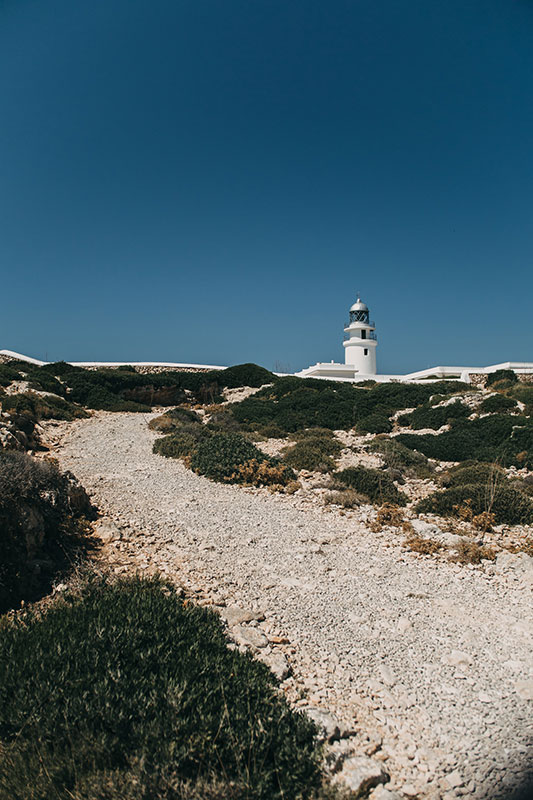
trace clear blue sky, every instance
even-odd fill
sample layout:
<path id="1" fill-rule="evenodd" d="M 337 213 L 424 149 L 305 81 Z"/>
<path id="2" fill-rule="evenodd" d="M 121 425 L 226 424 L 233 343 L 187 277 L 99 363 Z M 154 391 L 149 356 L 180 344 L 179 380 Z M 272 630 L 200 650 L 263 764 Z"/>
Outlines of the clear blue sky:
<path id="1" fill-rule="evenodd" d="M 357 289 L 369 305 L 379 333 L 378 366 L 381 372 L 410 370 L 438 364 L 533 360 L 533 4 L 528 0 L 164 0 L 4 0 L 0 4 L 0 346 L 48 359 L 170 360 L 222 364 L 249 361 L 298 369 L 320 360 L 343 360 L 342 327 Z"/>

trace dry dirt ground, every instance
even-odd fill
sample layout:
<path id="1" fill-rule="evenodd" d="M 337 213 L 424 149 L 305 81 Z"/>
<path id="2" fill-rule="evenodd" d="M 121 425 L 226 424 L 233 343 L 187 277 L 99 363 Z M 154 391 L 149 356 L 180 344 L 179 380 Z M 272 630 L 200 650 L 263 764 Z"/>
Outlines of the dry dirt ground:
<path id="1" fill-rule="evenodd" d="M 88 420 L 46 425 L 46 436 L 63 469 L 70 469 L 88 489 L 103 516 L 96 533 L 105 543 L 103 554 L 117 572 L 158 569 L 203 603 L 215 606 L 227 619 L 238 645 L 251 648 L 283 677 L 282 688 L 295 705 L 318 707 L 337 714 L 346 739 L 335 744 L 336 751 L 370 755 L 391 775 L 386 788 L 400 797 L 439 798 L 471 797 L 482 798 L 508 797 L 524 780 L 533 738 L 531 710 L 533 695 L 531 569 L 527 559 L 497 559 L 496 564 L 468 567 L 410 553 L 395 541 L 394 533 L 378 534 L 369 531 L 363 511 L 345 515 L 284 495 L 214 483 L 187 470 L 182 463 L 152 454 L 155 434 L 148 429 L 146 415 L 98 412 Z"/>

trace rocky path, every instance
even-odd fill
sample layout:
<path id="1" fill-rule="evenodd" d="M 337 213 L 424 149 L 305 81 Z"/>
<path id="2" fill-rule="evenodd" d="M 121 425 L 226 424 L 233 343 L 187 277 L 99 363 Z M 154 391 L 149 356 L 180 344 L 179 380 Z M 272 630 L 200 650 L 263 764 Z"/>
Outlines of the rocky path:
<path id="1" fill-rule="evenodd" d="M 62 467 L 71 469 L 93 495 L 93 500 L 119 529 L 111 529 L 107 546 L 118 569 L 160 569 L 227 616 L 237 640 L 254 648 L 282 674 L 288 662 L 293 673 L 282 685 L 293 702 L 330 709 L 357 732 L 348 742 L 357 754 L 370 755 L 390 773 L 389 794 L 379 788 L 375 797 L 453 798 L 463 796 L 478 798 L 508 797 L 523 780 L 533 738 L 532 709 L 533 688 L 531 586 L 527 574 L 511 567 L 469 568 L 414 555 L 388 539 L 368 531 L 356 512 L 343 516 L 315 507 L 299 508 L 299 499 L 213 483 L 190 472 L 181 463 L 152 454 L 153 435 L 143 414 L 98 414 L 90 419 L 46 429 Z M 250 612 L 242 615 L 233 605 Z"/>

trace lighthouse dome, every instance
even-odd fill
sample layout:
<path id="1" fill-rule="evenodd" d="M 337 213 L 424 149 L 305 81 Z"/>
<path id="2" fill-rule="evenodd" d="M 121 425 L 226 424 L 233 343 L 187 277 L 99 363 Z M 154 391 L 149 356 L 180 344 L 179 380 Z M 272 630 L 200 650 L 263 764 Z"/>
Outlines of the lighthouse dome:
<path id="1" fill-rule="evenodd" d="M 357 311 L 368 311 L 368 307 L 365 303 L 361 301 L 360 297 L 358 297 L 356 302 L 351 306 L 350 311 L 356 312 Z"/>

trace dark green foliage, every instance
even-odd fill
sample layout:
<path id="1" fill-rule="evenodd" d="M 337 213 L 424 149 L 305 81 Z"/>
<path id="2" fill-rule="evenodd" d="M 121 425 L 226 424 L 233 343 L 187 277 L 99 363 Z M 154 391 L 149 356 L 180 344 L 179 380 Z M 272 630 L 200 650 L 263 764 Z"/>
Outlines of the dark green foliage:
<path id="1" fill-rule="evenodd" d="M 273 373 L 266 369 L 253 363 L 247 363 L 230 367 L 218 373 L 217 378 L 218 382 L 223 386 L 229 388 L 237 388 L 245 386 L 250 387 L 258 387 L 275 382 L 279 379 Z"/>
<path id="2" fill-rule="evenodd" d="M 382 471 L 361 466 L 356 467 L 351 467 L 334 474 L 335 479 L 344 485 L 355 490 L 359 493 L 365 495 L 372 503 L 381 504 L 387 502 L 402 506 L 406 504 L 407 498 L 403 492 L 399 491 L 390 477 Z"/>
<path id="3" fill-rule="evenodd" d="M 81 545 L 77 525 L 72 522 L 72 518 L 85 514 L 91 516 L 91 507 L 87 496 L 82 488 L 69 475 L 62 474 L 53 463 L 36 459 L 19 452 L 0 450 L 0 613 L 18 604 L 21 599 L 31 598 L 41 591 L 49 588 L 51 575 L 64 560 L 69 551 Z M 49 574 L 43 575 L 40 567 L 36 572 L 35 559 L 45 565 Z"/>
<path id="4" fill-rule="evenodd" d="M 19 418 L 24 416 L 33 422 L 45 419 L 57 419 L 70 421 L 77 418 L 85 418 L 89 415 L 83 409 L 60 397 L 39 395 L 35 393 L 30 392 L 20 394 L 3 396 L 1 402 L 3 410 L 11 415 Z"/>
<path id="5" fill-rule="evenodd" d="M 170 584 L 136 578 L 113 583 L 94 578 L 78 592 L 65 595 L 41 615 L 29 614 L 4 626 L 0 643 L 0 794 L 1 798 L 73 800 L 192 800 L 296 800 L 310 797 L 320 782 L 319 754 L 315 746 L 315 728 L 304 716 L 292 711 L 277 689 L 267 666 L 228 647 L 220 620 L 212 611 L 181 602 Z"/>
<path id="6" fill-rule="evenodd" d="M 332 456 L 337 456 L 342 448 L 341 444 L 333 437 L 329 431 L 325 433 L 320 429 L 309 429 L 300 433 L 298 439 L 295 444 L 284 450 L 283 457 L 284 462 L 294 469 L 324 472 L 331 471 L 335 466 Z"/>
<path id="7" fill-rule="evenodd" d="M 379 453 L 389 469 L 395 469 L 422 477 L 425 477 L 431 473 L 427 458 L 422 454 L 408 448 L 402 444 L 395 438 L 378 437 L 371 442 L 369 449 L 370 452 Z"/>
<path id="8" fill-rule="evenodd" d="M 12 381 L 20 380 L 22 377 L 19 371 L 9 364 L 0 363 L 0 386 L 4 387 L 9 385 Z"/>
<path id="9" fill-rule="evenodd" d="M 421 405 L 409 414 L 401 416 L 398 421 L 403 425 L 408 425 L 414 429 L 420 429 L 427 428 L 436 430 L 454 420 L 468 417 L 471 413 L 470 408 L 459 401 L 455 401 L 449 405 L 433 407 L 427 404 Z"/>
<path id="10" fill-rule="evenodd" d="M 509 389 L 508 394 L 511 397 L 527 405 L 533 405 L 533 385 L 520 383 L 516 385 Z"/>
<path id="11" fill-rule="evenodd" d="M 160 455 L 171 458 L 180 458 L 190 457 L 200 442 L 206 439 L 211 435 L 209 431 L 204 425 L 186 424 L 182 424 L 179 428 L 169 435 L 156 440 L 153 446 L 153 452 Z"/>
<path id="12" fill-rule="evenodd" d="M 200 443 L 192 455 L 191 462 L 191 468 L 196 472 L 217 481 L 231 481 L 238 467 L 252 460 L 259 462 L 268 461 L 275 464 L 275 460 L 269 458 L 249 441 L 237 433 L 216 433 L 207 439 Z"/>
<path id="13" fill-rule="evenodd" d="M 502 394 L 494 394 L 484 399 L 480 405 L 479 411 L 483 413 L 497 413 L 504 412 L 511 409 L 516 409 L 517 401 L 512 398 Z"/>
<path id="14" fill-rule="evenodd" d="M 416 511 L 420 513 L 433 513 L 442 516 L 458 516 L 457 507 L 463 505 L 468 501 L 474 516 L 488 511 L 494 513 L 497 524 L 533 524 L 533 501 L 522 492 L 514 488 L 509 487 L 504 484 L 498 484 L 494 487 L 480 483 L 469 485 L 462 485 L 435 492 L 417 504 Z"/>
<path id="15" fill-rule="evenodd" d="M 121 411 L 128 412 L 142 412 L 146 413 L 151 410 L 151 406 L 124 399 L 108 390 L 104 387 L 95 386 L 90 388 L 87 392 L 83 392 L 81 398 L 79 393 L 75 389 L 71 395 L 80 403 L 90 409 L 99 410 L 104 410 L 117 412 Z"/>
<path id="16" fill-rule="evenodd" d="M 429 457 L 445 461 L 461 461 L 470 460 L 499 462 L 504 466 L 518 465 L 533 468 L 533 421 L 525 418 L 506 415 L 492 415 L 474 420 L 460 420 L 454 423 L 449 431 L 436 435 L 401 434 L 396 439 L 411 449 L 415 449 Z"/>
<path id="17" fill-rule="evenodd" d="M 479 462 L 467 462 L 451 468 L 441 475 L 441 480 L 442 484 L 447 487 L 451 487 L 477 484 L 492 487 L 507 483 L 505 471 L 498 465 Z"/>
<path id="18" fill-rule="evenodd" d="M 436 391 L 448 395 L 465 389 L 465 385 L 457 382 L 445 382 L 426 386 L 418 384 L 378 384 L 370 388 L 363 388 L 351 385 L 289 376 L 279 379 L 270 387 L 266 387 L 240 403 L 232 405 L 232 413 L 240 423 L 256 427 L 273 424 L 288 433 L 311 427 L 320 427 L 346 430 L 352 428 L 357 422 L 378 413 L 381 425 L 387 424 L 383 420 L 398 409 L 415 406 L 427 401 Z"/>
<path id="19" fill-rule="evenodd" d="M 357 423 L 357 431 L 361 433 L 370 433 L 377 434 L 392 432 L 393 425 L 389 418 L 385 413 L 377 411 L 361 419 Z"/>
<path id="20" fill-rule="evenodd" d="M 209 430 L 219 432 L 239 432 L 242 428 L 229 409 L 223 408 L 221 410 L 211 414 L 207 427 Z"/>
<path id="21" fill-rule="evenodd" d="M 488 387 L 492 386 L 497 383 L 504 381 L 509 384 L 517 383 L 518 379 L 517 374 L 513 370 L 509 370 L 501 369 L 489 374 L 487 377 L 486 386 Z"/>
<path id="22" fill-rule="evenodd" d="M 38 371 L 47 372 L 56 377 L 63 377 L 71 375 L 75 373 L 82 374 L 86 374 L 87 371 L 80 367 L 77 367 L 65 361 L 60 361 L 43 365 Z"/>

